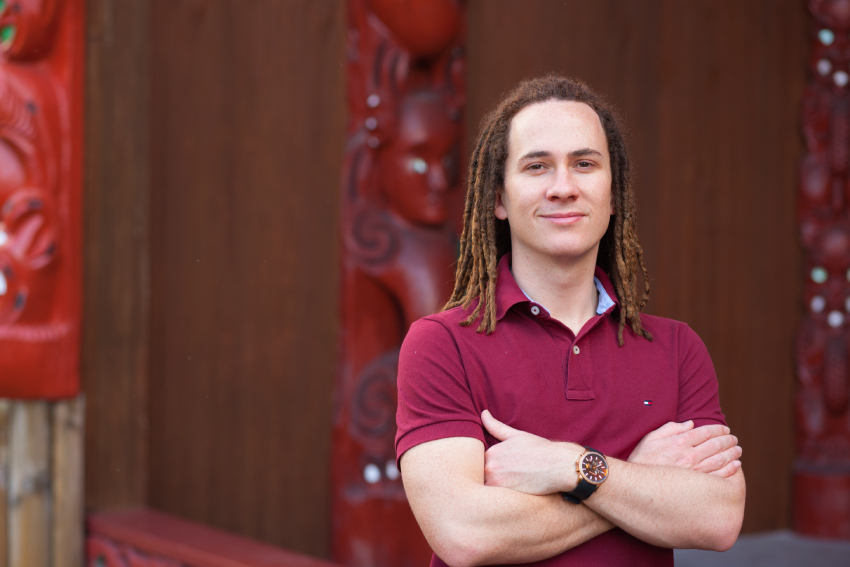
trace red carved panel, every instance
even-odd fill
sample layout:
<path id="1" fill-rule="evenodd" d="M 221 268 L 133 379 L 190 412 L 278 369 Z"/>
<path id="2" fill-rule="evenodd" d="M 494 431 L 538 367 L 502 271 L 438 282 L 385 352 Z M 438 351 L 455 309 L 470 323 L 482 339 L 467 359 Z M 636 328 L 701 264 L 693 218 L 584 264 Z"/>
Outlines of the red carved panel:
<path id="1" fill-rule="evenodd" d="M 183 519 L 151 509 L 134 509 L 91 514 L 87 518 L 86 562 L 89 567 L 304 567 L 338 567 L 331 563 Z"/>
<path id="2" fill-rule="evenodd" d="M 82 92 L 84 32 L 83 23 L 84 0 L 6 0 L 0 4 L 0 196 L 0 374 L 0 397 L 27 398 L 57 398 L 74 396 L 79 390 L 78 361 L 81 296 L 80 209 L 82 174 Z"/>
<path id="3" fill-rule="evenodd" d="M 411 322 L 438 310 L 451 293 L 458 242 L 457 235 L 463 196 L 458 189 L 461 181 L 464 92 L 463 77 L 464 9 L 457 0 L 349 0 L 348 93 L 349 120 L 342 193 L 342 233 L 343 241 L 341 291 L 342 330 L 340 374 L 337 381 L 333 449 L 333 553 L 336 560 L 350 565 L 386 567 L 427 564 L 432 554 L 412 515 L 395 464 L 394 446 L 398 349 Z"/>
<path id="4" fill-rule="evenodd" d="M 850 368 L 848 364 L 848 345 L 850 338 L 850 139 L 850 0 L 809 0 L 808 5 L 812 14 L 810 67 L 811 79 L 804 93 L 802 126 L 806 149 L 800 172 L 798 209 L 801 240 L 805 255 L 805 274 L 804 297 L 806 312 L 798 334 L 796 346 L 798 385 L 796 399 L 796 445 L 794 526 L 800 532 L 825 537 L 850 538 L 850 474 Z"/>

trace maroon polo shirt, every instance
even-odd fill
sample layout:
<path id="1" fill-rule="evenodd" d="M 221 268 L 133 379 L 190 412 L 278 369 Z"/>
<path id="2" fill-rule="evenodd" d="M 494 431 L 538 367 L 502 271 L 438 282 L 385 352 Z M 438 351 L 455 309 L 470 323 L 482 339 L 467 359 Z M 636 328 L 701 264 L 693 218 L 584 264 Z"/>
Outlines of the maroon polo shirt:
<path id="1" fill-rule="evenodd" d="M 577 334 L 550 316 L 544 307 L 527 299 L 510 272 L 510 255 L 504 256 L 498 266 L 496 329 L 491 335 L 475 332 L 478 322 L 466 328 L 459 324 L 472 311 L 458 307 L 414 322 L 402 346 L 399 359 L 396 451 L 399 464 L 405 451 L 423 442 L 452 437 L 469 437 L 481 440 L 487 449 L 498 442 L 481 426 L 480 413 L 486 408 L 497 419 L 517 429 L 556 441 L 568 441 L 591 447 L 625 461 L 643 436 L 668 422 L 693 420 L 696 426 L 726 422 L 719 405 L 717 379 L 708 352 L 699 337 L 683 322 L 642 314 L 642 325 L 654 336 L 651 342 L 625 330 L 623 347 L 617 345 L 617 298 L 609 278 L 598 267 L 595 275 L 614 302 L 605 312 L 590 319 Z M 539 564 L 548 566 L 673 565 L 673 551 L 648 544 L 617 528 Z M 446 566 L 435 554 L 431 567 Z"/>

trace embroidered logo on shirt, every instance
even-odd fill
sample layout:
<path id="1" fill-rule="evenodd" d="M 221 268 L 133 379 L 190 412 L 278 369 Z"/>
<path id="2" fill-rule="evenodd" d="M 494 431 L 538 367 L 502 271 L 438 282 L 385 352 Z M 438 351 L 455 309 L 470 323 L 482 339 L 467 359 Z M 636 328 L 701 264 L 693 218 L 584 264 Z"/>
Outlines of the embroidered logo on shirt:
<path id="1" fill-rule="evenodd" d="M 653 404 L 652 400 L 644 400 L 643 404 L 646 406 L 652 406 Z"/>

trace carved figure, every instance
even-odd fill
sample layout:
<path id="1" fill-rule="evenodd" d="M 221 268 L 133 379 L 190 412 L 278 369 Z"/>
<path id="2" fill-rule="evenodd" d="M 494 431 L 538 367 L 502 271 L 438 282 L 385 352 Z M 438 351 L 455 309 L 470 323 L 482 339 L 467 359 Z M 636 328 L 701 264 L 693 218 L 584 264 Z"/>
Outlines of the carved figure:
<path id="1" fill-rule="evenodd" d="M 8 29 L 2 42 L 2 48 L 9 59 L 30 60 L 42 57 L 50 51 L 55 37 L 56 25 L 61 0 L 9 0 L 0 13 L 0 29 Z"/>
<path id="2" fill-rule="evenodd" d="M 0 396 L 24 398 L 61 398 L 75 395 L 79 388 L 78 365 L 79 315 L 80 305 L 79 201 L 81 189 L 80 120 L 81 39 L 62 45 L 60 49 L 51 48 L 62 27 L 66 37 L 74 37 L 70 29 L 81 29 L 80 11 L 69 11 L 68 21 L 58 22 L 61 0 L 19 0 L 4 3 L 0 15 L 0 212 L 0 390 Z"/>
<path id="3" fill-rule="evenodd" d="M 812 32 L 811 81 L 804 94 L 802 127 L 807 152 L 801 163 L 798 213 L 801 239 L 805 254 L 806 279 L 804 287 L 805 315 L 798 334 L 796 346 L 798 385 L 796 397 L 797 445 L 798 456 L 795 468 L 795 529 L 812 535 L 850 538 L 850 510 L 835 503 L 850 500 L 850 367 L 847 362 L 850 343 L 850 182 L 850 24 L 850 0 L 809 0 L 809 7 L 814 17 Z"/>
<path id="4" fill-rule="evenodd" d="M 456 224 L 462 205 L 457 191 L 463 106 L 461 37 L 462 10 L 455 0 L 400 2 L 393 0 L 352 0 L 349 4 L 349 129 L 343 192 L 342 324 L 343 328 L 341 373 L 338 381 L 334 441 L 334 554 L 337 561 L 352 565 L 412 565 L 427 562 L 431 553 L 408 507 L 395 463 L 394 447 L 398 350 L 410 323 L 439 309 L 450 294 L 457 250 Z"/>

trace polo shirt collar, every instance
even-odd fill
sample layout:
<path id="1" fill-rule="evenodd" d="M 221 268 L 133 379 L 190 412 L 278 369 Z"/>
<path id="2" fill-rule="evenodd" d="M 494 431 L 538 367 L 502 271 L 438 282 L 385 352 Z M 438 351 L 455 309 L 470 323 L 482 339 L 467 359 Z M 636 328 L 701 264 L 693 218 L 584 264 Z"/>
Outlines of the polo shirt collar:
<path id="1" fill-rule="evenodd" d="M 531 300 L 517 284 L 510 270 L 511 262 L 511 254 L 507 253 L 501 258 L 497 267 L 496 314 L 497 321 L 501 319 L 513 305 Z M 600 267 L 595 266 L 594 282 L 599 293 L 599 300 L 596 311 L 597 315 L 602 315 L 608 313 L 619 304 L 614 288 L 608 277 Z"/>

